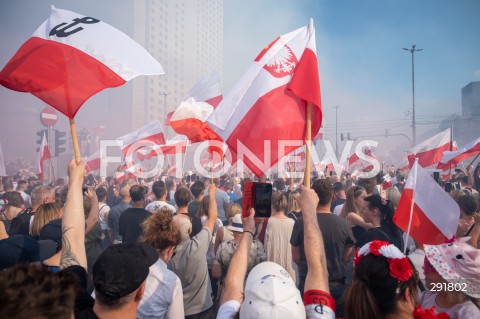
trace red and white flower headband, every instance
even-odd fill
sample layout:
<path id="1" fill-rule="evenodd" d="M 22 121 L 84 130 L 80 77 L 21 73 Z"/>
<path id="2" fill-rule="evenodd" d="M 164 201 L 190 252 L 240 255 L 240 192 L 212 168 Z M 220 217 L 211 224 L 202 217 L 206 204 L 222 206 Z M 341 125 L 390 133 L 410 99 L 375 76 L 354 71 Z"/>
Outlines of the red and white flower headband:
<path id="1" fill-rule="evenodd" d="M 401 282 L 407 281 L 413 274 L 412 266 L 405 255 L 394 245 L 388 242 L 384 241 L 375 240 L 366 244 L 357 251 L 354 261 L 355 266 L 359 263 L 362 258 L 370 253 L 376 256 L 382 256 L 388 259 L 389 265 L 390 275 L 394 278 Z"/>

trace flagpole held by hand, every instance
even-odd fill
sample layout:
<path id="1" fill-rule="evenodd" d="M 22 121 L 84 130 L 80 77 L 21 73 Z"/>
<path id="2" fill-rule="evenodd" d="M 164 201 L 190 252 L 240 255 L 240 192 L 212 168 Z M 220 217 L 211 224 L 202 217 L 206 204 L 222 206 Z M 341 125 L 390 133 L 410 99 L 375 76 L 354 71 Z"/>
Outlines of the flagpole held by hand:
<path id="1" fill-rule="evenodd" d="M 73 118 L 71 118 L 69 119 L 71 132 L 73 145 L 74 149 L 75 160 L 78 165 L 81 161 L 81 155 L 76 128 L 75 123 Z"/>
<path id="2" fill-rule="evenodd" d="M 311 135 L 312 115 L 311 117 L 312 111 L 312 105 L 309 101 L 309 103 L 307 103 L 307 108 L 306 135 L 305 140 L 306 144 L 305 163 L 304 181 L 304 185 L 306 188 L 310 188 L 310 182 L 311 158 L 310 154 L 311 140 Z"/>

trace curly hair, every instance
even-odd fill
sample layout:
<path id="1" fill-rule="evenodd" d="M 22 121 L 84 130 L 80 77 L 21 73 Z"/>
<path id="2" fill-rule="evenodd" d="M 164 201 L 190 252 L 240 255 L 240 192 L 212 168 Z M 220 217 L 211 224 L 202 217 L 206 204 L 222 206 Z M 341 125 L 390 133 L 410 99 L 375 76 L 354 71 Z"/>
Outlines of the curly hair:
<path id="1" fill-rule="evenodd" d="M 159 210 L 146 219 L 143 223 L 143 240 L 151 245 L 155 248 L 160 251 L 172 246 L 177 246 L 181 241 L 181 237 L 180 230 L 173 226 L 173 215 L 171 211 L 167 210 Z"/>
<path id="2" fill-rule="evenodd" d="M 333 186 L 332 182 L 330 178 L 325 178 L 327 179 L 318 179 L 313 183 L 312 187 L 319 198 L 319 205 L 329 205 L 331 202 L 333 194 Z"/>

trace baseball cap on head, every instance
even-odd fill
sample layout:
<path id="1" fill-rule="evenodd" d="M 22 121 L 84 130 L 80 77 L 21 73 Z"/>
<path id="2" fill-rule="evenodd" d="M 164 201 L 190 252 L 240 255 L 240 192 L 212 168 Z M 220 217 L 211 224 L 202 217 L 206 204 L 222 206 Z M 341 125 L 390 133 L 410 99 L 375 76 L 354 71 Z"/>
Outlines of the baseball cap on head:
<path id="1" fill-rule="evenodd" d="M 25 235 L 16 235 L 0 241 L 0 269 L 6 269 L 15 266 L 16 264 L 43 261 L 54 255 L 56 251 L 56 243 L 50 240 L 37 240 L 32 237 Z"/>
<path id="2" fill-rule="evenodd" d="M 270 262 L 262 262 L 253 268 L 248 275 L 245 288 L 245 298 L 240 310 L 240 318 L 244 319 L 281 318 L 287 318 L 291 319 L 302 318 L 306 318 L 305 308 L 300 293 L 293 280 L 285 269 L 276 263 Z"/>
<path id="3" fill-rule="evenodd" d="M 120 298 L 133 292 L 140 287 L 147 277 L 149 273 L 149 267 L 153 265 L 159 258 L 157 251 L 150 245 L 146 243 L 138 243 L 132 244 L 123 243 L 110 246 L 99 256 L 93 267 L 93 281 L 96 294 L 102 294 L 112 298 Z"/>

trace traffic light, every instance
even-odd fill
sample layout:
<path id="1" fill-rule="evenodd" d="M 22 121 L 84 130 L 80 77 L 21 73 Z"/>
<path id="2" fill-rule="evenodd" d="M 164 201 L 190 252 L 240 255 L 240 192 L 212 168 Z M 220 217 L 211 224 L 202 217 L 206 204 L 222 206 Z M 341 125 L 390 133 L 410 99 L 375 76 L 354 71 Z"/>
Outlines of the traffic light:
<path id="1" fill-rule="evenodd" d="M 39 139 L 35 142 L 40 146 L 35 150 L 38 152 L 39 152 L 42 141 L 44 135 L 46 135 L 47 142 L 48 140 L 48 130 L 46 129 L 42 129 L 44 130 L 41 130 L 36 133 L 39 137 Z"/>
<path id="2" fill-rule="evenodd" d="M 341 140 L 342 142 L 345 138 L 344 139 L 344 135 L 345 134 L 341 133 Z"/>
<path id="3" fill-rule="evenodd" d="M 55 130 L 55 156 L 59 156 L 62 153 L 66 151 L 66 148 L 61 146 L 66 144 L 66 140 L 65 138 L 66 132 L 62 132 L 58 130 Z"/>

